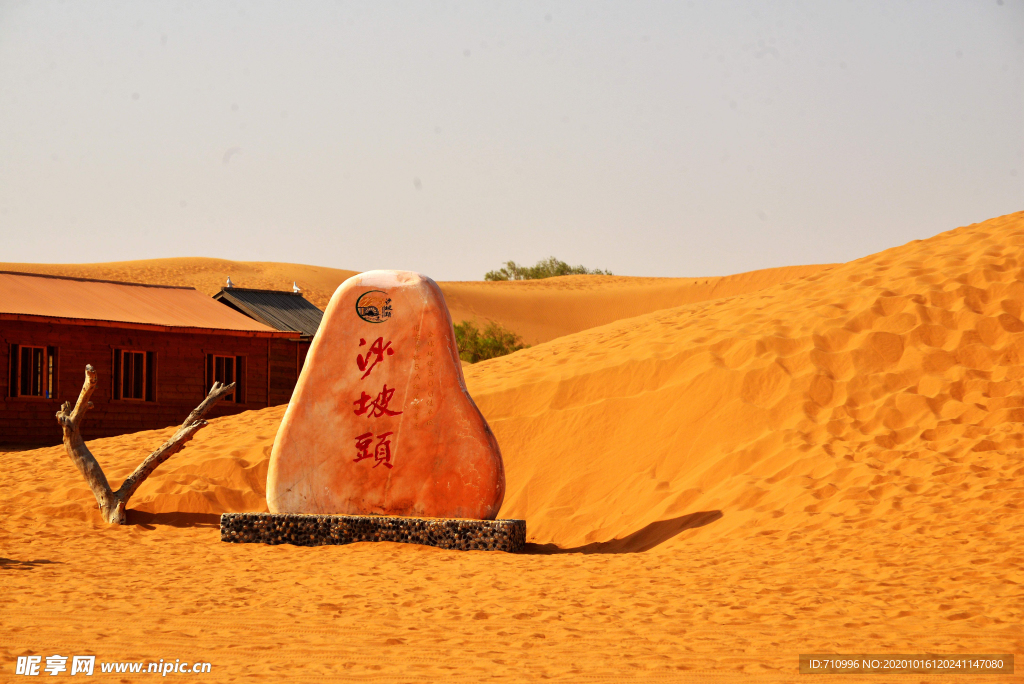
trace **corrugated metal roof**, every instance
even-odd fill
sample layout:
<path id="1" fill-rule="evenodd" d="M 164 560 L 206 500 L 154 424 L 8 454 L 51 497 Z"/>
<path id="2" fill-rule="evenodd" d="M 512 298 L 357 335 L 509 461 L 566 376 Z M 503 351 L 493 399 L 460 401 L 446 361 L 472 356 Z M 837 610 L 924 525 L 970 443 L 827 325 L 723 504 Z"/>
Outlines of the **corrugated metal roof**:
<path id="1" fill-rule="evenodd" d="M 299 330 L 304 337 L 311 337 L 317 332 L 323 315 L 322 311 L 303 297 L 300 293 L 281 291 L 233 287 L 221 289 L 213 298 L 263 323 L 279 330 Z"/>
<path id="2" fill-rule="evenodd" d="M 279 336 L 276 330 L 228 308 L 192 288 L 148 285 L 9 272 L 0 272 L 0 315 L 34 316 L 82 321 L 111 322 L 181 328 L 263 333 Z"/>

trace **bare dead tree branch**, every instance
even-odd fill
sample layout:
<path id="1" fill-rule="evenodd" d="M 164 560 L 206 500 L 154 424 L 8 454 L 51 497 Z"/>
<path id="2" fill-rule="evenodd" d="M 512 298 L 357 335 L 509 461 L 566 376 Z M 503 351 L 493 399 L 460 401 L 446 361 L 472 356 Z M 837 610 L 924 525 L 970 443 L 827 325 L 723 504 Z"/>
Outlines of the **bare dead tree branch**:
<path id="1" fill-rule="evenodd" d="M 169 440 L 148 456 L 122 484 L 115 496 L 126 503 L 145 479 L 161 464 L 183 448 L 196 432 L 206 426 L 207 422 L 201 419 L 217 402 L 234 389 L 235 383 L 226 386 L 218 382 L 213 385 L 210 392 L 201 404 L 191 412 L 182 425 Z"/>
<path id="2" fill-rule="evenodd" d="M 116 500 L 102 469 L 86 445 L 80 433 L 80 427 L 86 411 L 94 407 L 90 398 L 96 387 L 96 374 L 92 365 L 87 365 L 85 371 L 85 380 L 77 402 L 72 411 L 69 402 L 64 403 L 56 416 L 62 428 L 64 445 L 69 456 L 85 478 L 92 491 L 103 514 L 104 519 L 110 522 L 111 512 L 116 509 Z"/>
<path id="3" fill-rule="evenodd" d="M 122 484 L 117 492 L 113 492 L 100 465 L 87 447 L 79 432 L 87 410 L 93 408 L 90 398 L 96 386 L 96 373 L 92 365 L 87 365 L 85 382 L 73 411 L 66 401 L 56 415 L 63 431 L 63 439 L 68 455 L 82 473 L 93 492 L 105 521 L 112 524 L 126 524 L 126 504 L 138 488 L 157 467 L 181 450 L 196 433 L 208 424 L 203 418 L 210 409 L 226 395 L 233 391 L 235 384 L 214 383 L 208 395 L 198 407 L 194 409 L 171 438 L 148 456 Z"/>

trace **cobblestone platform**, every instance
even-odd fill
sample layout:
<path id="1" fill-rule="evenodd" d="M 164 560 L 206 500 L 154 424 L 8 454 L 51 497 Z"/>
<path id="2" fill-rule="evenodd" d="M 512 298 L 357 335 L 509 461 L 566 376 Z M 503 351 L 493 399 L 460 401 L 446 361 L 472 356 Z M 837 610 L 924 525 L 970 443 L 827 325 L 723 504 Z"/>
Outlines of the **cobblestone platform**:
<path id="1" fill-rule="evenodd" d="M 446 549 L 502 551 L 513 553 L 521 551 L 525 545 L 526 529 L 525 520 L 484 520 L 379 516 L 281 514 L 261 513 L 225 513 L 220 517 L 221 540 L 225 542 L 243 543 L 290 544 L 301 546 L 339 545 L 360 542 L 385 541 L 428 545 Z"/>

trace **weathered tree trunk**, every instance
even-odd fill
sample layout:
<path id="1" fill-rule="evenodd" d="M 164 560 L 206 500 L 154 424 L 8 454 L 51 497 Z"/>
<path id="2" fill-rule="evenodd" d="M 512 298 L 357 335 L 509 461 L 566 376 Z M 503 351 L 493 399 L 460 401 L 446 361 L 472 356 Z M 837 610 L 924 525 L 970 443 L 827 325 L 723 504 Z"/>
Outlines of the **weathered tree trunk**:
<path id="1" fill-rule="evenodd" d="M 207 397 L 188 417 L 172 437 L 147 457 L 123 483 L 116 493 L 112 490 L 101 467 L 86 445 L 80 433 L 81 426 L 86 412 L 94 406 L 90 398 L 96 386 L 96 372 L 90 364 L 85 369 L 86 379 L 73 411 L 66 401 L 56 416 L 63 429 L 63 442 L 70 458 L 85 478 L 95 497 L 105 521 L 112 524 L 126 524 L 127 518 L 125 509 L 128 501 L 145 479 L 161 464 L 183 448 L 193 435 L 208 424 L 202 418 L 221 398 L 233 391 L 235 384 L 214 383 Z"/>

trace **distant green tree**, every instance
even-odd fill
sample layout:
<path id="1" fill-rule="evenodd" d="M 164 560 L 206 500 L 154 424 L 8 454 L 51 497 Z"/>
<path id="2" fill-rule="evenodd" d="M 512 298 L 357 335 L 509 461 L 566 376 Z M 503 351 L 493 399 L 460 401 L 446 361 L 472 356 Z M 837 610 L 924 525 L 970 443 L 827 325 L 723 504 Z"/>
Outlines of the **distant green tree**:
<path id="1" fill-rule="evenodd" d="M 613 275 L 609 270 L 595 269 L 589 269 L 581 265 L 577 266 L 572 266 L 552 256 L 545 260 L 541 260 L 534 266 L 525 266 L 517 264 L 513 261 L 505 262 L 503 268 L 486 273 L 485 280 L 490 281 L 521 280 L 539 279 L 567 275 L 585 275 L 589 274 L 602 275 Z"/>
<path id="2" fill-rule="evenodd" d="M 481 332 L 472 321 L 464 321 L 454 326 L 460 358 L 469 363 L 475 363 L 484 360 L 503 356 L 527 347 L 518 335 L 506 329 L 497 323 L 492 322 Z"/>

